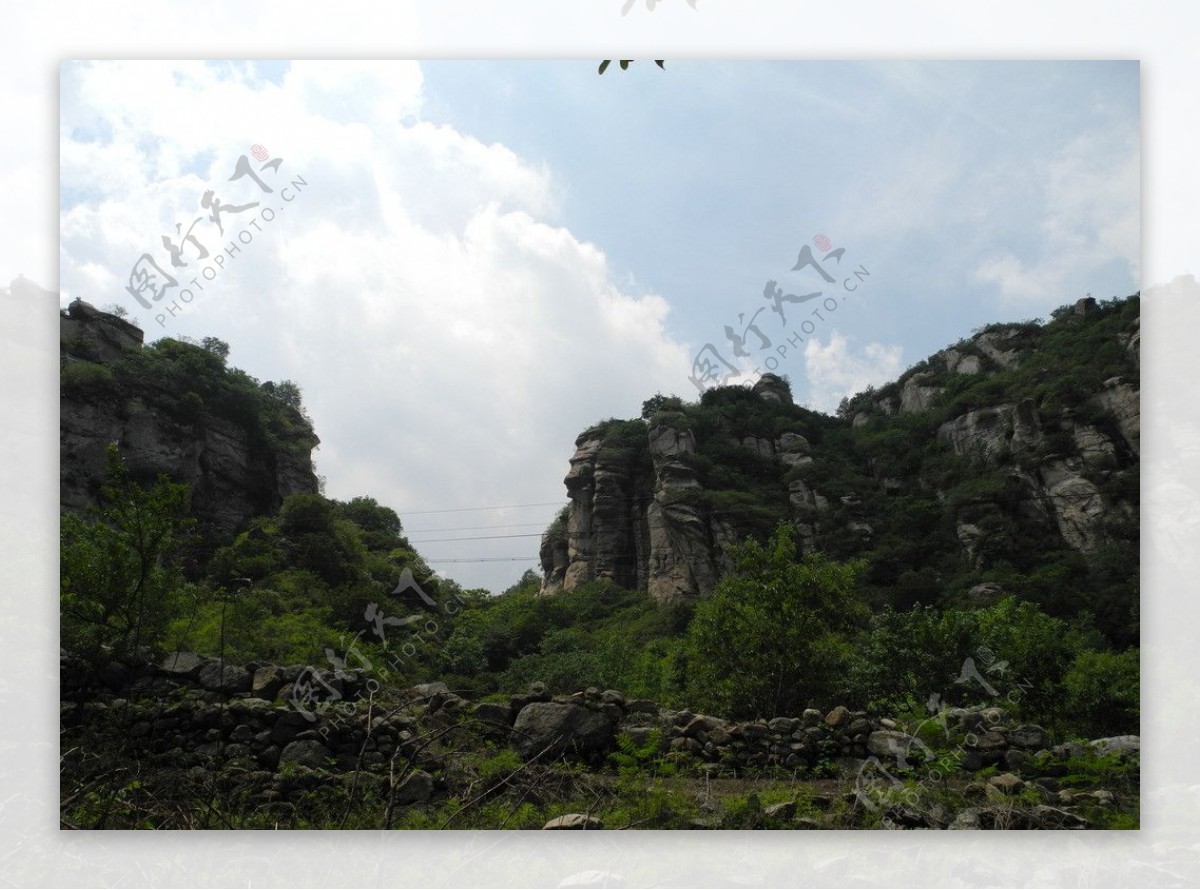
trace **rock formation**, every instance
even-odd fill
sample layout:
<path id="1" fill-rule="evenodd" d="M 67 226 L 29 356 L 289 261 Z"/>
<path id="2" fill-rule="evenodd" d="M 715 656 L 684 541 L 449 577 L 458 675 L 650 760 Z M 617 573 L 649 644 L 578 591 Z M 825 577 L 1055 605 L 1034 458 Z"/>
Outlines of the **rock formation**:
<path id="1" fill-rule="evenodd" d="M 275 512 L 288 494 L 318 491 L 310 453 L 319 441 L 307 420 L 296 409 L 279 405 L 278 411 L 287 418 L 288 429 L 264 435 L 255 417 L 237 418 L 202 400 L 199 395 L 179 392 L 150 377 L 134 374 L 126 362 L 152 350 L 143 348 L 143 331 L 123 320 L 76 299 L 61 320 L 61 361 L 65 378 L 82 368 L 92 371 L 101 383 L 88 386 L 63 386 L 61 394 L 60 497 L 62 510 L 80 510 L 94 504 L 105 475 L 107 445 L 116 443 L 134 479 L 151 482 L 159 473 L 191 486 L 193 516 L 221 533 L 235 531 L 251 517 Z"/>
<path id="2" fill-rule="evenodd" d="M 644 591 L 663 604 L 706 595 L 730 566 L 724 546 L 760 530 L 769 519 L 793 521 L 806 549 L 838 549 L 843 555 L 868 554 L 887 524 L 882 518 L 895 498 L 927 499 L 953 518 L 943 539 L 959 549 L 963 569 L 986 571 L 1016 527 L 1024 538 L 1056 542 L 1087 557 L 1110 543 L 1112 522 L 1135 523 L 1139 452 L 1138 324 L 1136 297 L 1103 305 L 1086 301 L 1059 310 L 1050 324 L 993 325 L 916 365 L 896 382 L 854 397 L 834 419 L 794 405 L 786 381 L 766 373 L 748 393 L 711 390 L 697 406 L 659 397 L 641 421 L 607 421 L 580 435 L 565 481 L 570 505 L 542 540 L 543 593 L 549 594 L 601 578 Z M 953 482 L 935 465 L 957 460 Z M 891 528 L 891 535 L 918 535 L 915 529 Z M 971 495 L 972 477 L 989 483 Z M 742 475 L 732 481 L 727 469 L 735 464 Z M 914 549 L 928 543 L 914 536 Z M 751 492 L 743 480 L 757 480 Z"/>

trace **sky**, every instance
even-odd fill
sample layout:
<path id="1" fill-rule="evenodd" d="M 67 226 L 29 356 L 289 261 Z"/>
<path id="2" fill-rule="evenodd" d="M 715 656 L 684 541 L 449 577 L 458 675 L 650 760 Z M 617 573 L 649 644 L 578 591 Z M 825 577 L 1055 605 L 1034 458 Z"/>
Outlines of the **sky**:
<path id="1" fill-rule="evenodd" d="M 147 885 L 195 883 L 344 884 L 424 886 L 452 881 L 504 886 L 568 883 L 612 869 L 614 883 L 753 881 L 784 886 L 814 872 L 831 885 L 918 882 L 991 885 L 1195 883 L 1200 870 L 1194 829 L 1200 774 L 1173 754 L 1193 743 L 1198 729 L 1195 596 L 1198 468 L 1195 328 L 1198 204 L 1196 3 L 1172 0 L 1132 8 L 1119 0 L 982 0 L 978 2 L 851 0 L 838 5 L 771 0 L 637 2 L 622 16 L 627 0 L 359 0 L 350 16 L 343 5 L 307 0 L 212 1 L 204 5 L 62 0 L 52 4 L 9 4 L 0 34 L 0 111 L 8 138 L 0 141 L 0 266 L 2 415 L 0 531 L 9 596 L 0 615 L 0 693 L 19 704 L 26 719 L 9 722 L 3 815 L 5 873 L 30 884 Z M 215 839 L 201 846 L 159 838 L 153 850 L 112 835 L 101 846 L 54 830 L 57 789 L 58 536 L 57 316 L 37 293 L 59 290 L 59 73 L 62 59 L 161 57 L 194 58 L 574 58 L 588 69 L 618 49 L 623 56 L 664 57 L 674 77 L 702 58 L 922 59 L 999 58 L 1139 59 L 1141 75 L 1143 220 L 1144 420 L 1143 698 L 1164 705 L 1144 711 L 1146 827 L 1124 839 L 1066 849 L 1053 837 L 1014 859 L 987 837 L 931 858 L 863 835 L 853 844 L 796 843 L 768 832 L 728 839 L 613 835 L 603 849 L 562 838 L 552 846 L 512 833 L 481 846 L 474 836 L 421 838 L 421 853 L 391 837 L 275 839 L 270 856 Z M 744 235 L 761 250 L 755 261 L 720 271 L 749 277 L 748 307 L 724 303 L 734 284 L 703 279 L 702 294 L 668 292 L 662 263 L 638 272 L 668 303 L 667 330 L 692 319 L 698 333 L 677 335 L 690 347 L 722 338 L 721 327 L 755 304 L 765 279 L 787 274 L 798 246 L 821 230 L 859 257 L 893 286 L 913 285 L 905 301 L 942 293 L 938 307 L 881 299 L 837 324 L 848 348 L 903 346 L 903 365 L 963 334 L 948 307 L 974 313 L 964 325 L 1048 311 L 1002 300 L 998 288 L 979 298 L 971 263 L 928 252 L 871 253 L 862 239 L 870 222 L 885 223 L 882 245 L 904 227 L 871 206 L 892 175 L 899 213 L 922 209 L 914 192 L 928 187 L 915 162 L 890 173 L 883 154 L 858 165 L 844 188 L 858 187 L 867 202 L 834 218 L 841 205 L 787 206 L 798 231 L 785 250 L 767 239 L 779 234 L 757 217 L 736 218 L 689 260 L 710 271 L 710 254 Z M 300 173 L 295 141 L 270 143 L 271 107 L 247 123 L 229 102 L 207 114 L 197 132 L 171 124 L 163 141 L 186 139 L 232 161 L 258 140 Z M 308 366 L 285 362 L 274 340 L 211 303 L 193 328 L 229 338 L 236 362 L 261 378 L 293 376 L 316 398 Z M 149 205 L 111 267 L 121 274 L 196 204 L 191 190 L 180 205 Z M 846 158 L 836 152 L 816 167 L 796 165 L 764 186 L 722 190 L 721 199 L 774 201 L 795 179 L 811 191 L 836 185 L 829 172 Z M 253 265 L 276 261 L 277 244 L 205 296 L 233 287 L 243 306 L 262 299 Z M 545 452 L 554 463 L 547 500 L 558 500 L 574 428 L 569 417 L 545 435 L 565 441 Z M 1023 132 L 1033 118 L 1085 108 L 1048 88 L 1010 131 Z M 1063 155 L 1069 141 L 1051 136 L 1013 166 L 1024 173 Z M 317 420 L 326 443 L 316 455 L 333 488 L 328 449 L 341 433 L 331 422 L 338 399 L 327 399 Z M 785 153 L 790 146 L 769 140 L 794 107 L 775 100 L 759 141 Z M 1026 207 L 1034 234 L 1057 231 L 1043 201 Z M 446 88 L 424 63 L 425 116 Z M 545 477 L 532 458 L 506 480 L 522 487 Z M 414 439 L 395 421 L 383 437 L 397 454 Z M 629 248 L 588 235 L 617 269 Z M 729 119 L 757 101 L 748 94 L 713 110 Z M 1026 264 L 1072 255 L 1051 245 L 1037 254 L 1021 249 Z M 630 416 L 643 394 L 632 392 L 610 411 Z M 592 131 L 571 146 L 595 141 L 619 152 L 620 144 Z M 397 486 L 390 502 L 402 511 L 418 509 Z M 481 525 L 499 521 L 477 513 L 448 524 Z M 106 193 L 117 206 L 137 192 L 110 188 Z M 710 315 L 689 308 L 712 289 Z M 220 163 L 205 187 L 214 187 L 230 175 Z M 935 270 L 962 283 L 952 287 L 930 280 Z M 808 367 L 788 366 L 798 391 Z M 297 317 L 285 312 L 274 317 L 277 332 Z M 693 195 L 715 194 L 707 176 Z M 909 342 L 912 330 L 928 339 L 927 348 Z M 667 390 L 686 390 L 674 370 Z M 995 256 L 1017 248 L 998 238 Z M 345 193 L 344 183 L 333 179 L 327 193 Z M 423 481 L 412 472 L 404 477 L 414 491 Z M 657 175 L 676 170 L 676 153 Z M 122 299 L 121 285 L 100 304 Z M 271 63 L 277 80 L 287 63 Z"/>
<path id="2" fill-rule="evenodd" d="M 789 377 L 797 402 L 828 412 L 845 396 L 883 382 L 985 323 L 1041 317 L 1086 293 L 1102 299 L 1134 293 L 1140 279 L 1140 88 L 1137 62 L 759 62 L 642 61 L 598 75 L 595 61 L 457 62 L 65 62 L 60 92 L 60 297 L 125 307 L 148 338 L 217 336 L 231 345 L 230 362 L 258 378 L 298 382 L 322 443 L 314 457 L 329 497 L 371 496 L 398 511 L 410 539 L 438 572 L 467 586 L 502 591 L 536 563 L 539 534 L 566 498 L 562 481 L 579 432 L 606 417 L 633 417 L 656 391 L 696 399 L 707 367 L 739 383 L 767 369 Z M 125 288 L 144 254 L 177 283 L 144 306 Z M 174 267 L 164 234 L 187 265 Z"/>

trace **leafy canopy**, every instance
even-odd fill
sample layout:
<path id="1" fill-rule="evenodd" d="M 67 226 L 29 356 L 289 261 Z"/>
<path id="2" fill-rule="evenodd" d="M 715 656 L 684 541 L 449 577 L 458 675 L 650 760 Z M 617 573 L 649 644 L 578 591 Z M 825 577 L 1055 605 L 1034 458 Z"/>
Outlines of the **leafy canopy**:
<path id="1" fill-rule="evenodd" d="M 699 702 L 718 712 L 737 718 L 766 717 L 799 713 L 817 703 L 830 703 L 851 654 L 847 636 L 866 619 L 866 609 L 856 593 L 861 563 L 839 563 L 814 553 L 798 559 L 794 527 L 784 522 L 764 545 L 749 539 L 733 551 L 735 570 L 719 583 L 713 595 L 699 604 L 689 629 L 688 673 Z"/>

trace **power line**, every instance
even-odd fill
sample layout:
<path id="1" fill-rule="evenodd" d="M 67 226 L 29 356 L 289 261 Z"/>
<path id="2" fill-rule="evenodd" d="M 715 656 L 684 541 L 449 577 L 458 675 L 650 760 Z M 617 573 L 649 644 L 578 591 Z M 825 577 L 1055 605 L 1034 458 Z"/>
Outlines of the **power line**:
<path id="1" fill-rule="evenodd" d="M 409 512 L 395 511 L 401 516 L 426 515 L 465 512 L 476 512 L 499 509 L 511 509 L 542 506 L 569 506 L 573 503 L 568 499 L 560 501 L 520 505 L 508 505 Z M 1086 498 L 1093 495 L 1080 493 L 1068 495 L 1045 493 L 1044 494 L 1010 497 L 999 496 L 986 498 L 986 502 L 1011 502 L 1033 500 L 1062 499 L 1062 500 Z M 449 531 L 537 526 L 541 523 L 526 523 L 521 524 L 468 527 L 454 527 L 416 530 L 405 532 L 409 534 Z M 653 494 L 608 496 L 601 499 L 607 503 L 638 501 L 648 503 L 657 499 Z M 711 493 L 727 492 L 732 489 L 704 489 Z M 709 515 L 723 515 L 717 513 Z"/>
<path id="2" fill-rule="evenodd" d="M 542 537 L 543 532 L 535 533 L 483 536 L 475 536 L 447 538 L 416 540 L 411 540 L 408 542 L 414 544 L 421 543 L 427 543 L 457 541 L 491 540 L 498 539 L 513 538 Z"/>
<path id="3" fill-rule="evenodd" d="M 1097 494 L 1082 492 L 1071 494 L 1041 494 L 1018 496 L 985 496 L 969 499 L 953 505 L 940 501 L 935 504 L 949 511 L 972 505 L 994 505 L 1057 500 L 1062 501 L 1075 501 L 1096 498 Z M 531 533 L 473 536 L 410 540 L 410 544 L 419 544 L 525 538 L 543 538 L 545 532 Z M 538 556 L 523 557 L 477 557 L 473 558 L 457 557 L 434 560 L 443 563 L 505 561 L 538 561 Z M 739 516 L 754 512 L 753 508 L 715 511 L 705 513 L 706 518 L 713 519 Z M 607 501 L 640 501 L 650 503 L 655 498 L 641 495 L 608 498 Z M 570 539 L 585 539 L 591 537 L 591 533 L 567 532 L 565 536 Z M 480 529 L 496 528 L 523 527 L 522 526 L 485 526 Z M 448 510 L 431 512 L 461 512 L 464 510 Z M 426 532 L 444 531 L 431 529 Z M 539 525 L 530 522 L 529 526 Z"/>
<path id="4" fill-rule="evenodd" d="M 1085 500 L 1104 495 L 1085 492 L 1070 494 L 1044 494 L 1015 497 L 983 497 L 966 500 L 954 505 L 937 502 L 937 505 L 949 509 L 971 505 L 989 505 L 1050 500 Z M 546 532 L 513 534 L 476 536 L 467 536 L 431 539 L 410 539 L 409 543 L 416 544 L 521 538 L 542 538 Z M 739 510 L 728 510 L 705 512 L 706 518 L 720 518 L 743 515 L 755 512 L 755 508 L 750 507 Z M 566 536 L 574 538 L 590 538 L 592 533 L 568 532 Z M 522 526 L 486 526 L 481 528 L 495 528 L 499 529 Z M 634 498 L 651 502 L 653 498 Z M 609 500 L 620 500 L 618 497 Z M 445 529 L 450 532 L 456 529 Z"/>
<path id="5" fill-rule="evenodd" d="M 444 558 L 446 559 L 424 557 L 427 563 L 468 563 L 491 562 L 516 561 L 523 562 L 534 562 L 539 560 L 539 557 L 488 557 L 466 558 Z"/>
<path id="6" fill-rule="evenodd" d="M 437 514 L 467 512 L 477 512 L 490 510 L 507 509 L 547 506 L 563 506 L 563 500 L 552 502 L 545 502 L 528 504 L 506 505 L 479 507 L 421 511 L 395 511 L 402 516 L 427 515 Z"/>
<path id="7" fill-rule="evenodd" d="M 405 530 L 407 535 L 427 533 L 458 531 L 502 529 L 528 527 L 542 527 L 547 523 L 541 522 L 536 523 L 513 524 L 497 525 L 491 525 L 468 527 L 453 527 L 413 529 Z"/>

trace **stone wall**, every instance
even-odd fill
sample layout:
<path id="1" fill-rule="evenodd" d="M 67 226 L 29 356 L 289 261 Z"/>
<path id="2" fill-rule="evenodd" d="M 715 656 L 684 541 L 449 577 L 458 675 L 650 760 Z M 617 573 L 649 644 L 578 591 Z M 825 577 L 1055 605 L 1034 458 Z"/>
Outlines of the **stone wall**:
<path id="1" fill-rule="evenodd" d="M 525 760 L 580 759 L 595 766 L 603 765 L 621 733 L 643 748 L 657 738 L 661 756 L 730 776 L 774 767 L 802 774 L 817 767 L 854 776 L 872 764 L 887 768 L 926 765 L 946 753 L 936 754 L 925 742 L 940 733 L 955 741 L 950 748 L 955 768 L 970 772 L 993 766 L 1024 775 L 1048 753 L 1062 759 L 1089 750 L 1081 743 L 1054 745 L 1043 727 L 1012 723 L 1003 708 L 949 709 L 925 722 L 917 737 L 894 720 L 837 706 L 826 713 L 811 708 L 796 716 L 754 721 L 729 721 L 593 688 L 570 695 L 553 696 L 540 684 L 502 701 L 469 702 L 438 682 L 389 691 L 354 671 L 317 671 L 301 666 L 233 665 L 190 653 L 174 653 L 156 665 L 109 668 L 101 690 L 81 686 L 82 669 L 64 656 L 62 721 L 66 742 L 88 730 L 109 729 L 160 764 L 182 767 L 205 766 L 253 773 L 260 782 L 301 767 L 332 772 L 390 770 L 397 758 L 428 778 L 419 780 L 426 797 L 436 792 L 445 762 L 424 744 L 432 735 L 459 726 L 495 743 L 508 744 Z M 1089 742 L 1092 751 L 1137 754 L 1141 745 L 1135 735 Z"/>

